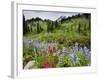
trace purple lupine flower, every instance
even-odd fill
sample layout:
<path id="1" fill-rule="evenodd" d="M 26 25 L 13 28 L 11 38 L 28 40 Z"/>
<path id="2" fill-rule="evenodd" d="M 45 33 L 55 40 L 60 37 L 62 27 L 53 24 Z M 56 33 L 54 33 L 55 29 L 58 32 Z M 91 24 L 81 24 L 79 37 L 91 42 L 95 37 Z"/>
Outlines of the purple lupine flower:
<path id="1" fill-rule="evenodd" d="M 91 59 L 91 51 L 89 51 L 87 55 L 88 58 Z"/>
<path id="2" fill-rule="evenodd" d="M 79 64 L 80 64 L 80 58 L 77 57 L 76 59 L 76 63 Z"/>
<path id="3" fill-rule="evenodd" d="M 35 45 L 35 48 L 39 48 L 39 44 L 37 42 Z"/>
<path id="4" fill-rule="evenodd" d="M 68 53 L 67 49 L 65 48 L 67 47 L 63 47 L 62 52 L 63 53 Z"/>
<path id="5" fill-rule="evenodd" d="M 84 53 L 84 52 L 83 48 L 81 48 L 78 50 L 82 53 Z"/>
<path id="6" fill-rule="evenodd" d="M 63 54 L 61 55 L 60 55 L 58 64 L 61 64 L 62 62 L 62 60 L 64 56 Z"/>
<path id="7" fill-rule="evenodd" d="M 84 47 L 84 52 L 87 56 L 88 55 L 89 49 L 86 47 Z"/>
<path id="8" fill-rule="evenodd" d="M 60 52 L 60 51 L 56 46 L 56 54 L 59 54 Z"/>
<path id="9" fill-rule="evenodd" d="M 35 48 L 41 48 L 42 47 L 41 43 L 36 42 L 33 46 Z"/>
<path id="10" fill-rule="evenodd" d="M 62 52 L 59 50 L 55 52 L 57 53 L 55 54 L 60 54 Z"/>
<path id="11" fill-rule="evenodd" d="M 74 50 L 73 48 L 70 52 L 70 54 L 74 54 Z"/>
<path id="12" fill-rule="evenodd" d="M 75 46 L 74 51 L 76 54 L 78 51 L 78 46 Z"/>
<path id="13" fill-rule="evenodd" d="M 74 60 L 74 54 L 70 54 L 70 60 L 73 64 Z"/>
<path id="14" fill-rule="evenodd" d="M 59 50 L 56 46 L 55 50 L 56 48 L 56 52 Z"/>

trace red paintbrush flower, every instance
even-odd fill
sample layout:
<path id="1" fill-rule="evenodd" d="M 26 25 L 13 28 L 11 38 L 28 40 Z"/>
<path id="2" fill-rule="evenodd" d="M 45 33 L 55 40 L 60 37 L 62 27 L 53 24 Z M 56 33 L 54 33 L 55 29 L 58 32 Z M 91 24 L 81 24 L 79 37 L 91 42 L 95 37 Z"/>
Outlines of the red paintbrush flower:
<path id="1" fill-rule="evenodd" d="M 54 67 L 54 65 L 49 63 L 47 60 L 43 63 L 42 67 L 45 68 L 50 68 Z"/>

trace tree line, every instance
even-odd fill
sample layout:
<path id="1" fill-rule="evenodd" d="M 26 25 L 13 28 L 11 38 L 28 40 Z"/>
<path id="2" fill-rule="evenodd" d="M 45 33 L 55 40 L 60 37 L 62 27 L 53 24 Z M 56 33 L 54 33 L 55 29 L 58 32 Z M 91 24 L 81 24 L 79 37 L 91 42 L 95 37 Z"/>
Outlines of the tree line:
<path id="1" fill-rule="evenodd" d="M 90 29 L 91 23 L 90 18 L 91 20 L 91 15 L 86 13 L 82 14 L 74 15 L 71 17 L 63 18 L 59 21 L 55 20 L 57 21 L 48 20 L 50 19 L 46 20 L 47 19 L 43 20 L 41 18 L 37 17 L 35 19 L 33 18 L 25 21 L 25 17 L 23 14 L 23 34 L 26 34 L 28 32 L 32 32 L 32 29 L 31 24 L 33 25 L 35 25 L 31 23 L 37 23 L 36 24 L 36 32 L 38 33 L 42 33 L 40 32 L 44 31 L 40 23 L 39 24 L 40 20 L 42 22 L 46 22 L 47 26 L 47 30 L 48 34 L 50 31 L 52 33 L 55 29 L 59 29 L 60 28 L 62 23 L 67 21 L 71 21 L 71 19 L 79 18 L 82 17 L 86 17 L 84 18 L 89 19 L 89 25 L 88 29 Z M 81 24 L 80 22 L 78 25 L 78 30 L 77 28 L 78 33 L 81 33 L 82 30 L 86 30 L 87 29 L 86 24 L 82 25 Z M 80 27 L 85 27 L 83 29 Z M 29 24 L 30 26 L 31 27 L 28 26 Z M 72 31 L 72 28 L 71 29 Z M 68 31 L 69 31 L 69 30 L 68 29 Z"/>

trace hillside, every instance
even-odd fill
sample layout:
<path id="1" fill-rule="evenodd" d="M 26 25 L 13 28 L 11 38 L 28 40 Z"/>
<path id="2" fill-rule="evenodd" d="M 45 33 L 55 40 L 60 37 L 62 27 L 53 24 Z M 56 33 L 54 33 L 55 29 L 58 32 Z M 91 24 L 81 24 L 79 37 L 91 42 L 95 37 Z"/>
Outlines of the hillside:
<path id="1" fill-rule="evenodd" d="M 83 37 L 81 36 L 85 37 L 83 36 L 88 37 L 90 37 L 90 31 L 91 33 L 90 29 L 91 31 L 90 26 L 91 26 L 90 23 L 91 25 L 90 20 L 90 15 L 88 14 L 77 14 L 79 15 L 75 15 L 71 17 L 67 17 L 67 18 L 64 16 L 59 17 L 56 21 L 53 21 L 48 19 L 42 20 L 43 19 L 36 17 L 37 18 L 33 18 L 24 22 L 23 22 L 25 26 L 23 26 L 23 29 L 27 29 L 23 31 L 27 31 L 23 33 L 23 34 L 27 36 L 28 35 L 32 36 L 34 35 L 36 36 L 37 34 L 40 39 L 40 40 L 44 40 L 46 39 L 43 39 L 47 37 L 47 40 L 51 40 L 50 39 L 51 38 L 52 38 L 51 41 L 52 40 L 59 38 L 59 35 L 63 37 L 65 39 L 65 38 L 70 37 L 76 37 L 74 36 L 78 37 L 76 36 Z M 68 37 L 64 37 L 62 36 L 66 36 Z M 89 45 L 90 44 L 86 45 L 89 46 Z M 89 40 L 88 42 L 90 43 Z M 49 36 L 51 36 L 50 38 Z"/>

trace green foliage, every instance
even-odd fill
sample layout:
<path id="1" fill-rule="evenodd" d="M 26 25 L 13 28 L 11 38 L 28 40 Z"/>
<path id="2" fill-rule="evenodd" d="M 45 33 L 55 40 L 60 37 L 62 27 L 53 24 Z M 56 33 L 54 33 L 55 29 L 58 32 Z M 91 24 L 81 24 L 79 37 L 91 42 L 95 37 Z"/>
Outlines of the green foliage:
<path id="1" fill-rule="evenodd" d="M 81 66 L 87 66 L 90 62 L 90 61 L 86 56 L 85 54 L 79 52 L 79 53 L 76 54 L 75 57 L 73 64 L 70 60 L 70 54 L 65 54 L 62 60 L 62 63 L 58 65 L 61 67 L 68 67 Z M 76 62 L 76 58 L 79 58 L 80 59 L 80 63 L 78 63 Z"/>
<path id="2" fill-rule="evenodd" d="M 76 54 L 76 57 L 80 58 L 80 66 L 87 66 L 88 65 L 90 61 L 89 60 L 86 56 L 86 55 L 79 52 L 79 53 Z"/>
<path id="3" fill-rule="evenodd" d="M 28 61 L 29 63 L 29 61 L 34 59 L 34 55 L 32 55 L 33 50 L 31 50 L 33 49 L 24 45 L 23 48 L 23 63 L 24 67 L 27 63 Z"/>
<path id="4" fill-rule="evenodd" d="M 36 60 L 37 64 L 38 67 L 41 68 L 41 65 L 46 61 L 46 57 L 44 56 L 38 56 Z"/>

